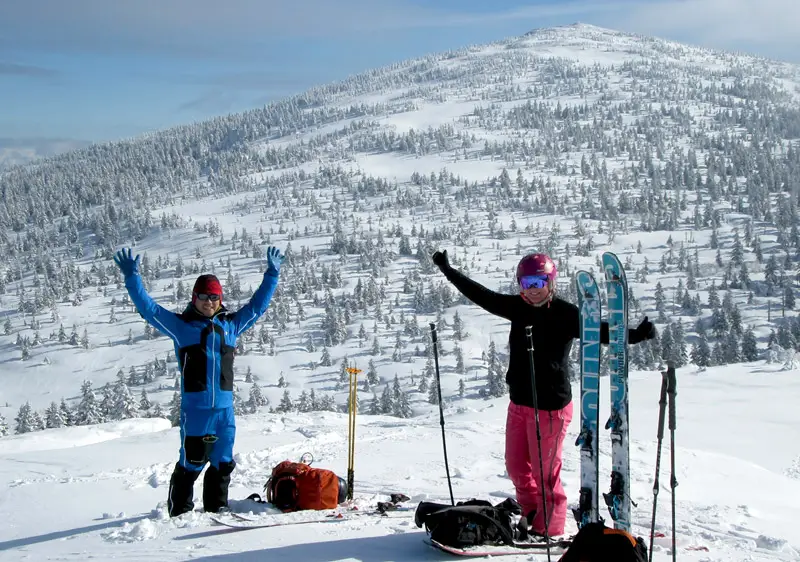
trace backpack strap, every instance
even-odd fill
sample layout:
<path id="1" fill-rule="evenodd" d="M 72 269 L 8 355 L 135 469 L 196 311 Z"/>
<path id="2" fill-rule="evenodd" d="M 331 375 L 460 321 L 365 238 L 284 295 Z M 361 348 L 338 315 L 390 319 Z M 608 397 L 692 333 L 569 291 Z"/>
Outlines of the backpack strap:
<path id="1" fill-rule="evenodd" d="M 272 504 L 283 511 L 291 511 L 296 508 L 299 495 L 296 481 L 296 477 L 290 474 L 281 474 L 269 479 L 265 487 L 266 491 L 267 502 Z"/>
<path id="2" fill-rule="evenodd" d="M 296 463 L 289 461 L 283 461 L 274 467 L 271 476 L 265 485 L 264 489 L 267 501 L 283 511 L 291 511 L 296 510 L 299 496 L 296 478 L 309 469 L 308 465 L 301 463 Z"/>
<path id="3" fill-rule="evenodd" d="M 631 546 L 635 548 L 637 544 L 637 539 L 629 533 L 623 530 L 614 528 L 609 528 L 607 527 L 603 529 L 603 535 L 618 535 L 623 537 L 627 539 L 631 544 Z"/>

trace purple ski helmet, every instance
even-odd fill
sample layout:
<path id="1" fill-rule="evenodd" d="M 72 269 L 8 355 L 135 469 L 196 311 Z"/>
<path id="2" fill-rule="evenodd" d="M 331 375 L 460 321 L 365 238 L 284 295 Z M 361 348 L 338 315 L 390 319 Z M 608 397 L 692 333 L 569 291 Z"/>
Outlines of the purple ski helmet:
<path id="1" fill-rule="evenodd" d="M 523 276 L 538 275 L 546 275 L 549 282 L 549 286 L 552 291 L 555 287 L 555 283 L 557 275 L 557 266 L 547 254 L 541 253 L 533 253 L 522 258 L 517 267 L 516 276 L 518 282 Z"/>

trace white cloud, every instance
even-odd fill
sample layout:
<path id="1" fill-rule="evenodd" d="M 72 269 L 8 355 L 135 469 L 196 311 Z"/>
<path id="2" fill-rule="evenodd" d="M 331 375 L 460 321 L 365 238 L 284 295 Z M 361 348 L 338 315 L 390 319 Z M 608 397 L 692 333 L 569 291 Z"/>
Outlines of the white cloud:
<path id="1" fill-rule="evenodd" d="M 657 36 L 723 49 L 759 50 L 764 53 L 779 54 L 797 60 L 800 49 L 800 0 L 622 0 L 612 1 L 576 0 L 578 1 L 533 6 L 481 16 L 452 14 L 447 17 L 447 23 L 455 25 L 469 25 L 480 22 L 505 21 L 530 21 L 531 28 L 551 25 L 569 23 L 577 20 L 617 30 Z"/>
<path id="2" fill-rule="evenodd" d="M 800 34 L 797 29 L 800 24 L 800 0 L 658 0 L 649 2 L 641 2 L 630 6 L 619 17 L 604 23 L 622 30 L 661 36 L 681 36 L 687 40 L 709 46 L 732 49 L 745 45 L 749 47 L 755 45 L 768 46 L 789 53 L 800 46 Z"/>
<path id="3" fill-rule="evenodd" d="M 224 39 L 246 40 L 261 37 L 279 36 L 302 37 L 326 35 L 341 36 L 341 32 L 404 28 L 425 26 L 448 14 L 414 5 L 404 0 L 196 0 L 147 0 L 125 1 L 87 0 L 27 0 L 23 2 L 0 3 L 0 35 L 30 44 L 36 41 L 70 43 L 86 46 L 105 42 L 132 45 L 163 45 L 198 40 L 214 43 Z"/>
<path id="4" fill-rule="evenodd" d="M 539 4 L 532 6 L 525 6 L 508 10 L 491 13 L 452 13 L 443 15 L 441 19 L 435 22 L 428 22 L 429 25 L 449 26 L 486 24 L 502 22 L 518 22 L 527 20 L 532 22 L 556 19 L 562 19 L 571 23 L 582 18 L 596 14 L 601 14 L 623 10 L 629 8 L 632 4 L 632 0 L 612 2 L 581 0 L 569 2 L 558 2 L 554 0 L 552 4 Z"/>
<path id="5" fill-rule="evenodd" d="M 789 53 L 799 47 L 800 0 L 572 0 L 479 14 L 425 7 L 408 0 L 175 0 L 145 0 L 110 2 L 103 0 L 27 0 L 23 2 L 0 3 L 0 45 L 68 48 L 74 47 L 98 50 L 118 48 L 196 51 L 201 55 L 271 38 L 354 37 L 369 31 L 382 32 L 405 29 L 447 27 L 465 27 L 464 44 L 471 43 L 467 27 L 494 26 L 504 35 L 511 26 L 519 33 L 538 27 L 582 21 L 615 29 L 667 37 L 720 48 L 766 46 Z"/>

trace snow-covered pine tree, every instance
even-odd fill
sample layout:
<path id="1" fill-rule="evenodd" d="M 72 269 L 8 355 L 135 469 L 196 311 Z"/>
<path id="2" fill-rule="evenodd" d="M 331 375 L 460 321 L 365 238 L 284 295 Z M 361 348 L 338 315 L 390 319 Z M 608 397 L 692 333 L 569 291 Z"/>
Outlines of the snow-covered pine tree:
<path id="1" fill-rule="evenodd" d="M 328 367 L 333 365 L 328 346 L 324 346 L 322 352 L 320 360 L 320 365 Z"/>
<path id="2" fill-rule="evenodd" d="M 15 419 L 16 424 L 15 429 L 15 433 L 20 434 L 31 432 L 36 430 L 35 427 L 35 421 L 33 418 L 33 412 L 29 401 L 21 405 L 19 410 Z"/>
<path id="3" fill-rule="evenodd" d="M 685 366 L 688 362 L 688 354 L 685 333 L 682 323 L 678 320 L 672 323 L 672 332 L 673 346 L 672 361 L 674 361 L 676 369 Z"/>
<path id="4" fill-rule="evenodd" d="M 69 340 L 70 345 L 76 346 L 80 344 L 80 339 L 77 330 L 77 326 L 73 323 L 72 331 L 70 335 Z"/>
<path id="5" fill-rule="evenodd" d="M 427 400 L 429 404 L 438 405 L 439 403 L 438 385 L 436 379 L 432 377 L 428 393 Z"/>
<path id="6" fill-rule="evenodd" d="M 409 397 L 407 392 L 401 391 L 398 401 L 395 406 L 395 416 L 402 418 L 409 418 L 413 417 L 414 413 L 410 403 Z"/>
<path id="7" fill-rule="evenodd" d="M 120 372 L 117 377 L 117 380 L 113 388 L 113 394 L 112 419 L 118 420 L 136 418 L 140 416 L 139 407 L 125 380 L 124 374 Z"/>
<path id="8" fill-rule="evenodd" d="M 173 394 L 172 398 L 169 404 L 168 418 L 172 426 L 176 427 L 180 425 L 181 413 L 181 394 L 179 390 L 175 390 Z"/>
<path id="9" fill-rule="evenodd" d="M 44 430 L 45 426 L 44 421 L 40 413 L 32 409 L 31 416 L 31 421 L 32 431 Z"/>
<path id="10" fill-rule="evenodd" d="M 455 360 L 455 372 L 459 374 L 464 374 L 466 371 L 464 363 L 463 351 L 460 345 L 456 345 L 454 348 Z"/>
<path id="11" fill-rule="evenodd" d="M 161 405 L 158 401 L 153 406 L 151 411 L 149 417 L 154 418 L 168 418 L 167 414 L 165 414 Z"/>
<path id="12" fill-rule="evenodd" d="M 741 353 L 743 360 L 749 362 L 758 360 L 759 356 L 756 337 L 752 326 L 748 326 L 745 330 L 742 338 L 741 347 L 742 345 Z"/>
<path id="13" fill-rule="evenodd" d="M 384 387 L 381 397 L 380 404 L 380 414 L 391 414 L 393 409 L 393 401 L 391 389 L 389 384 L 387 383 Z"/>
<path id="14" fill-rule="evenodd" d="M 294 411 L 294 404 L 292 400 L 288 388 L 286 391 L 285 389 L 279 404 L 275 409 L 275 411 L 281 413 L 286 413 Z"/>
<path id="15" fill-rule="evenodd" d="M 378 415 L 382 414 L 381 401 L 377 394 L 376 388 L 373 386 L 372 391 L 373 395 L 369 405 L 368 414 L 371 415 Z"/>
<path id="16" fill-rule="evenodd" d="M 461 341 L 464 337 L 463 333 L 464 327 L 463 322 L 457 310 L 453 317 L 453 326 L 452 324 L 453 332 L 453 338 L 457 341 Z"/>
<path id="17" fill-rule="evenodd" d="M 238 384 L 234 383 L 233 392 L 233 401 L 234 415 L 239 416 L 248 413 L 248 406 L 246 401 L 242 397 Z"/>
<path id="18" fill-rule="evenodd" d="M 151 417 L 151 409 L 153 406 L 152 402 L 150 401 L 145 388 L 142 389 L 140 396 L 139 406 L 139 410 L 142 415 L 146 417 Z"/>
<path id="19" fill-rule="evenodd" d="M 74 416 L 72 411 L 67 405 L 63 397 L 59 404 L 59 409 L 62 419 L 64 420 L 65 426 L 70 426 L 74 424 Z"/>
<path id="20" fill-rule="evenodd" d="M 110 383 L 106 383 L 102 389 L 102 397 L 99 405 L 99 409 L 103 417 L 103 421 L 106 421 L 120 419 L 115 417 L 114 406 L 115 400 L 113 394 L 113 389 Z"/>
<path id="21" fill-rule="evenodd" d="M 502 370 L 502 365 L 498 355 L 494 341 L 491 340 L 487 357 L 487 384 L 484 391 L 485 395 L 491 397 L 500 397 L 505 395 L 507 391 L 504 374 Z"/>
<path id="22" fill-rule="evenodd" d="M 691 359 L 694 364 L 699 367 L 706 367 L 710 365 L 711 359 L 711 350 L 708 339 L 704 331 L 699 336 L 697 342 L 693 347 L 691 353 Z"/>
<path id="23" fill-rule="evenodd" d="M 49 429 L 52 428 L 60 428 L 65 426 L 66 424 L 58 404 L 54 400 L 45 411 L 45 427 Z"/>
<path id="24" fill-rule="evenodd" d="M 371 358 L 368 363 L 368 367 L 367 371 L 366 378 L 371 386 L 377 385 L 380 381 L 378 376 L 376 367 L 373 360 Z"/>
<path id="25" fill-rule="evenodd" d="M 301 392 L 298 398 L 296 406 L 297 411 L 303 413 L 311 412 L 313 409 L 310 398 L 308 393 L 304 388 Z"/>
<path id="26" fill-rule="evenodd" d="M 262 391 L 259 385 L 255 382 L 251 385 L 247 407 L 251 413 L 257 412 L 262 407 L 269 406 L 269 401 Z"/>
<path id="27" fill-rule="evenodd" d="M 91 381 L 85 380 L 81 386 L 81 400 L 77 406 L 74 413 L 74 425 L 91 425 L 101 423 L 105 420 L 104 416 L 93 390 Z"/>

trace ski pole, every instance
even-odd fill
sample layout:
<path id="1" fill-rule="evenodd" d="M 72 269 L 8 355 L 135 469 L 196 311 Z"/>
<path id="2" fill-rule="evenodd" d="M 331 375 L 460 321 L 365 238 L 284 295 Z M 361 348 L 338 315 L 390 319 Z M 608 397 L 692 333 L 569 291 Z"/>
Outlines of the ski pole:
<path id="1" fill-rule="evenodd" d="M 449 469 L 445 436 L 445 425 L 443 413 L 442 399 L 440 377 L 440 373 L 438 359 L 437 340 L 436 323 L 430 323 L 431 332 L 434 356 L 436 381 L 438 394 L 440 421 L 444 454 L 444 458 L 447 478 L 451 502 L 451 505 L 455 506 Z"/>
<path id="2" fill-rule="evenodd" d="M 662 382 L 659 403 L 659 415 L 657 435 L 657 450 L 655 474 L 653 489 L 653 506 L 650 535 L 649 554 L 649 562 L 652 562 L 655 526 L 659 488 L 659 479 L 661 454 L 663 439 L 667 400 L 668 374 L 669 370 L 675 370 L 671 361 L 668 365 L 668 372 L 662 372 Z"/>
<path id="3" fill-rule="evenodd" d="M 678 485 L 675 474 L 675 444 L 674 440 L 675 436 L 676 422 L 675 397 L 677 393 L 677 387 L 675 370 L 674 367 L 667 370 L 667 375 L 668 385 L 667 390 L 669 401 L 669 420 L 670 438 L 671 460 L 671 482 L 672 516 L 672 556 L 673 562 L 676 560 L 676 506 L 675 489 Z"/>
<path id="4" fill-rule="evenodd" d="M 536 379 L 534 361 L 534 349 L 532 331 L 532 326 L 526 326 L 526 330 L 529 346 L 529 357 L 532 386 L 532 395 L 535 418 L 536 435 L 539 461 L 540 477 L 545 525 L 545 540 L 547 547 L 548 562 L 551 561 L 549 533 L 549 521 L 547 505 L 547 497 L 543 466 L 538 403 L 536 384 Z"/>
<path id="5" fill-rule="evenodd" d="M 354 367 L 349 367 L 345 370 L 349 373 L 349 408 L 348 455 L 347 488 L 347 499 L 352 501 L 354 490 L 354 459 L 356 419 L 357 407 L 357 374 L 362 371 Z"/>

